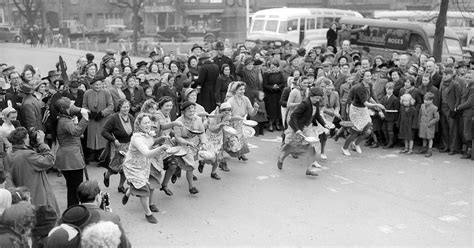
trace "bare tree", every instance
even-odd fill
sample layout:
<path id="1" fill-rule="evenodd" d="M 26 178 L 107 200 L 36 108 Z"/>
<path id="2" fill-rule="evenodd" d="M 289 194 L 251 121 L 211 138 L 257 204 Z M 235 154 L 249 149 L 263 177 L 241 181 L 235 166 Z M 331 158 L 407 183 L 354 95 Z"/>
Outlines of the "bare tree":
<path id="1" fill-rule="evenodd" d="M 140 29 L 140 18 L 139 13 L 143 5 L 144 0 L 117 0 L 114 2 L 110 2 L 110 4 L 120 8 L 122 8 L 127 9 L 125 8 L 131 9 L 133 14 L 132 18 L 133 26 L 133 53 L 136 54 L 138 53 L 138 33 Z"/>
<path id="2" fill-rule="evenodd" d="M 441 0 L 440 9 L 438 17 L 436 22 L 435 33 L 433 48 L 433 55 L 436 60 L 437 61 L 441 61 L 442 57 L 442 52 L 444 37 L 447 15 L 448 8 L 449 4 L 449 0 Z"/>
<path id="3" fill-rule="evenodd" d="M 39 12 L 40 12 L 43 6 L 43 0 L 13 0 L 14 5 L 15 5 L 19 12 L 26 20 L 27 21 L 27 25 L 30 26 L 34 25 Z"/>

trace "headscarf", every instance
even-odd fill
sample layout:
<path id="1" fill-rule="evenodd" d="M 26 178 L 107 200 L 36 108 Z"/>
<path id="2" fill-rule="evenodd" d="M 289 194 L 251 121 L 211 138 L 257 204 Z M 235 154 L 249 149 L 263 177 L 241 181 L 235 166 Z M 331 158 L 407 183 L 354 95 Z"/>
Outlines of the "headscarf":
<path id="1" fill-rule="evenodd" d="M 5 210 L 5 209 L 9 208 L 12 204 L 12 197 L 11 192 L 5 189 L 1 188 L 0 189 L 0 216 L 2 215 Z"/>

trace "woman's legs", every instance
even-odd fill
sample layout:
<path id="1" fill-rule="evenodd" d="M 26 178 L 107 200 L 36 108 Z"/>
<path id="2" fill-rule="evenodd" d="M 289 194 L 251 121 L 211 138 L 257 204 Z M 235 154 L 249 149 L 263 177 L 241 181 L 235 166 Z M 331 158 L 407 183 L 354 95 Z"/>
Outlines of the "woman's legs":
<path id="1" fill-rule="evenodd" d="M 355 141 L 359 134 L 355 130 L 351 129 L 350 128 L 350 133 L 349 137 L 345 140 L 343 147 L 344 150 L 348 150 L 350 144 Z"/>
<path id="2" fill-rule="evenodd" d="M 146 215 L 152 215 L 152 213 L 149 206 L 150 201 L 150 197 L 146 196 L 141 196 L 140 198 L 140 202 L 142 206 L 142 207 L 144 210 Z"/>
<path id="3" fill-rule="evenodd" d="M 81 170 L 75 170 L 63 171 L 63 174 L 66 180 L 67 190 L 67 206 L 69 207 L 73 205 L 79 204 L 79 200 L 77 196 L 77 189 L 82 182 L 83 180 L 83 169 L 79 169 Z"/>

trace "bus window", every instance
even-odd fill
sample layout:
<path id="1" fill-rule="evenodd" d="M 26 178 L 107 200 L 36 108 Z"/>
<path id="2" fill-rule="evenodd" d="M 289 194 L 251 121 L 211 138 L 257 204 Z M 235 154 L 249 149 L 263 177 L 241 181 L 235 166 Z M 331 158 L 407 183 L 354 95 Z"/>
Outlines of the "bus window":
<path id="1" fill-rule="evenodd" d="M 298 19 L 292 19 L 294 20 L 289 20 L 287 23 L 287 31 L 294 31 L 298 30 Z"/>
<path id="2" fill-rule="evenodd" d="M 278 20 L 267 20 L 265 28 L 265 31 L 273 32 L 277 32 Z"/>
<path id="3" fill-rule="evenodd" d="M 334 18 L 332 17 L 324 17 L 323 20 L 323 28 L 330 28 L 331 24 L 334 22 Z"/>
<path id="4" fill-rule="evenodd" d="M 287 31 L 287 22 L 285 21 L 280 21 L 279 30 L 278 28 L 278 33 L 286 33 Z"/>
<path id="5" fill-rule="evenodd" d="M 462 49 L 458 40 L 450 38 L 446 38 L 445 36 L 444 41 L 445 45 L 447 48 L 447 54 L 463 54 Z"/>
<path id="6" fill-rule="evenodd" d="M 261 31 L 263 31 L 265 22 L 264 20 L 256 20 L 255 19 L 254 24 L 252 28 L 252 31 L 256 32 Z"/>
<path id="7" fill-rule="evenodd" d="M 313 18 L 309 18 L 307 19 L 306 20 L 306 30 L 312 30 L 316 29 L 316 20 Z"/>
<path id="8" fill-rule="evenodd" d="M 422 37 L 419 34 L 413 33 L 410 36 L 409 44 L 408 48 L 412 50 L 416 49 L 415 48 L 415 45 L 417 45 L 421 46 L 423 51 L 428 51 L 427 47 L 426 46 L 425 42 Z"/>
<path id="9" fill-rule="evenodd" d="M 318 29 L 322 29 L 323 27 L 323 18 L 321 17 L 317 17 L 317 25 Z"/>

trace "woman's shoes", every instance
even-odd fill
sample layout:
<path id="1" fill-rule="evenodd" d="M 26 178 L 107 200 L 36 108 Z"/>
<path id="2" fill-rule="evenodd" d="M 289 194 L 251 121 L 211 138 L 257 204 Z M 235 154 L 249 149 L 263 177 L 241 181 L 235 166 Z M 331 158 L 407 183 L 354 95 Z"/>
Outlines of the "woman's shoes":
<path id="1" fill-rule="evenodd" d="M 123 197 L 122 198 L 122 204 L 125 205 L 126 205 L 129 199 L 129 196 L 127 194 L 130 190 L 131 189 L 127 189 L 127 190 Z"/>
<path id="2" fill-rule="evenodd" d="M 126 188 L 122 186 L 118 187 L 118 192 L 121 193 L 125 194 L 126 192 Z"/>
<path id="3" fill-rule="evenodd" d="M 269 132 L 273 132 L 274 131 L 273 126 L 274 125 L 269 125 L 268 130 Z"/>
<path id="4" fill-rule="evenodd" d="M 349 150 L 348 149 L 344 149 L 342 146 L 341 150 L 342 148 L 342 153 L 346 156 L 351 156 L 351 154 Z"/>
<path id="5" fill-rule="evenodd" d="M 220 163 L 219 164 L 219 168 L 222 170 L 226 172 L 230 171 L 230 168 L 229 170 L 226 162 L 222 162 Z"/>
<path id="6" fill-rule="evenodd" d="M 412 155 L 413 154 L 413 150 L 408 150 L 406 153 L 406 155 Z"/>
<path id="7" fill-rule="evenodd" d="M 408 150 L 406 149 L 404 149 L 398 152 L 401 154 L 404 154 L 408 152 Z"/>
<path id="8" fill-rule="evenodd" d="M 159 210 L 155 204 L 153 204 L 149 206 L 151 212 L 159 212 Z"/>
<path id="9" fill-rule="evenodd" d="M 162 186 L 160 189 L 160 191 L 164 191 L 165 194 L 169 196 L 172 196 L 173 194 L 173 192 L 166 186 Z"/>
<path id="10" fill-rule="evenodd" d="M 328 158 L 326 154 L 325 153 L 321 153 L 321 155 L 320 156 L 322 160 L 327 160 Z"/>
<path id="11" fill-rule="evenodd" d="M 194 174 L 192 179 L 194 180 L 192 181 L 198 181 L 198 179 Z"/>
<path id="12" fill-rule="evenodd" d="M 171 180 L 171 181 L 174 185 L 177 180 L 177 176 L 176 175 L 172 175 Z"/>
<path id="13" fill-rule="evenodd" d="M 151 214 L 149 215 L 145 215 L 146 218 L 148 222 L 153 224 L 157 224 L 158 222 L 155 217 Z"/>
<path id="14" fill-rule="evenodd" d="M 195 194 L 199 193 L 198 189 L 194 187 L 193 187 L 189 189 L 190 194 Z"/>
<path id="15" fill-rule="evenodd" d="M 109 187 L 110 182 L 110 178 L 106 176 L 107 172 L 104 172 L 103 176 L 104 178 L 103 177 L 103 182 L 106 187 Z"/>
<path id="16" fill-rule="evenodd" d="M 216 180 L 221 180 L 220 176 L 216 173 L 211 173 L 211 178 L 215 179 Z"/>
<path id="17" fill-rule="evenodd" d="M 282 130 L 280 125 L 278 123 L 275 128 L 276 131 L 281 131 Z"/>
<path id="18" fill-rule="evenodd" d="M 283 161 L 278 160 L 277 162 L 277 166 L 279 170 L 282 170 L 283 165 Z"/>
<path id="19" fill-rule="evenodd" d="M 238 157 L 238 159 L 244 161 L 248 161 L 248 158 L 244 155 L 242 155 Z"/>

